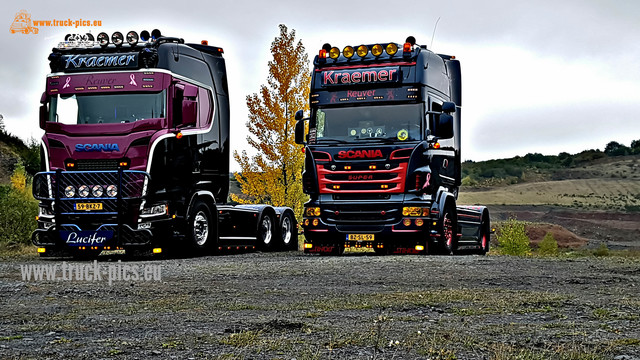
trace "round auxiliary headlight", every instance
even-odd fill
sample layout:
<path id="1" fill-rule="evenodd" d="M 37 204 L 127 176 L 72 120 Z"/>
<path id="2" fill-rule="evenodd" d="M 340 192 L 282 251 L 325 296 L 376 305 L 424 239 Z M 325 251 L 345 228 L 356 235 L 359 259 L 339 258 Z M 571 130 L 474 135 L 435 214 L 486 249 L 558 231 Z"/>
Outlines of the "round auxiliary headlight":
<path id="1" fill-rule="evenodd" d="M 146 30 L 142 30 L 140 34 L 140 40 L 144 42 L 150 41 L 149 40 L 151 36 L 150 33 Z"/>
<path id="2" fill-rule="evenodd" d="M 379 44 L 377 44 L 372 47 L 371 51 L 374 56 L 379 56 L 382 54 L 383 50 L 382 46 Z"/>
<path id="3" fill-rule="evenodd" d="M 131 46 L 135 46 L 138 42 L 139 38 L 137 32 L 133 31 L 129 31 L 126 36 L 127 43 Z"/>
<path id="4" fill-rule="evenodd" d="M 102 47 L 106 47 L 109 43 L 109 37 L 107 33 L 103 32 L 102 32 L 97 35 L 97 40 L 100 46 Z"/>
<path id="5" fill-rule="evenodd" d="M 360 57 L 365 57 L 368 53 L 368 49 L 366 45 L 360 45 L 357 49 L 357 55 Z"/>
<path id="6" fill-rule="evenodd" d="M 354 48 L 350 46 L 346 46 L 343 50 L 343 55 L 347 58 L 351 58 L 354 54 Z"/>
<path id="7" fill-rule="evenodd" d="M 117 31 L 113 33 L 111 38 L 112 42 L 115 46 L 120 46 L 123 44 L 124 38 L 123 34 L 120 32 Z"/>
<path id="8" fill-rule="evenodd" d="M 100 197 L 103 195 L 104 191 L 103 187 L 100 185 L 94 185 L 92 189 L 92 195 L 95 197 Z"/>
<path id="9" fill-rule="evenodd" d="M 340 50 L 336 47 L 334 47 L 330 49 L 329 54 L 330 58 L 334 59 L 338 58 L 340 54 Z"/>
<path id="10" fill-rule="evenodd" d="M 68 198 L 74 197 L 75 195 L 76 190 L 75 189 L 73 186 L 70 185 L 66 187 L 64 191 L 65 196 Z"/>
<path id="11" fill-rule="evenodd" d="M 118 190 L 116 185 L 109 185 L 106 190 L 107 194 L 109 197 L 113 197 L 117 196 Z"/>
<path id="12" fill-rule="evenodd" d="M 89 186 L 85 185 L 83 185 L 79 187 L 78 191 L 78 195 L 81 197 L 86 197 L 88 196 L 90 191 Z"/>
<path id="13" fill-rule="evenodd" d="M 389 43 L 386 48 L 386 50 L 387 54 L 392 56 L 392 55 L 396 54 L 398 50 L 398 46 L 394 43 Z"/>

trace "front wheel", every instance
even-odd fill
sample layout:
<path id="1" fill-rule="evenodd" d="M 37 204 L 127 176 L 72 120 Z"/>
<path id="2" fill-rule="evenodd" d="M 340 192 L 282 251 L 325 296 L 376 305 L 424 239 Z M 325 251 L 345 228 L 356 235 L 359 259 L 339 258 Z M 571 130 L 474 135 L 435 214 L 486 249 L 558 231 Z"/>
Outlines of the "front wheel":
<path id="1" fill-rule="evenodd" d="M 207 250 L 211 248 L 213 240 L 213 231 L 214 227 L 212 221 L 212 216 L 209 207 L 204 202 L 198 201 L 194 203 L 189 215 L 188 230 L 191 246 L 195 251 Z"/>
<path id="2" fill-rule="evenodd" d="M 456 250 L 457 244 L 457 216 L 453 207 L 450 202 L 445 205 L 440 222 L 439 226 L 440 242 L 440 247 L 441 253 L 448 255 L 452 254 Z"/>

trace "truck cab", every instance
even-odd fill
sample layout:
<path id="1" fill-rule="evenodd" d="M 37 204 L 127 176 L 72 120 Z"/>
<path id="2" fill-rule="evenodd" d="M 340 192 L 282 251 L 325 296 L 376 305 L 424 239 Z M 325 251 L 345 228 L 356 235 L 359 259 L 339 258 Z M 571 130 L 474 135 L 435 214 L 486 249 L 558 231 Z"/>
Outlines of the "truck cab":
<path id="1" fill-rule="evenodd" d="M 298 143 L 305 145 L 304 191 L 311 197 L 304 210 L 305 252 L 340 253 L 347 247 L 368 247 L 379 253 L 448 253 L 465 249 L 484 253 L 488 248 L 489 220 L 488 210 L 483 207 L 458 207 L 456 202 L 461 179 L 461 148 L 460 143 L 461 105 L 461 86 L 460 63 L 452 56 L 436 54 L 424 47 L 416 45 L 412 36 L 403 45 L 384 43 L 345 47 L 341 50 L 326 43 L 315 58 L 310 96 L 311 114 L 306 120 L 299 111 L 296 131 Z"/>

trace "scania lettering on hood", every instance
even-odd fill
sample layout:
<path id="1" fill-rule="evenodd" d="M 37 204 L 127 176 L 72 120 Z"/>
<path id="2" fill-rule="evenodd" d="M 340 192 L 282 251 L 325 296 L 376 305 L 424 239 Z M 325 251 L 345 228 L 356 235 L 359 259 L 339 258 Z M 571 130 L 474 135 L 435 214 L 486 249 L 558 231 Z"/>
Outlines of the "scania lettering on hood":
<path id="1" fill-rule="evenodd" d="M 384 157 L 380 149 L 374 150 L 356 150 L 340 151 L 337 156 L 338 159 L 361 159 L 380 158 Z"/>
<path id="2" fill-rule="evenodd" d="M 75 144 L 75 152 L 96 152 L 100 151 L 103 152 L 107 152 L 120 151 L 119 147 L 117 143 L 111 144 Z"/>

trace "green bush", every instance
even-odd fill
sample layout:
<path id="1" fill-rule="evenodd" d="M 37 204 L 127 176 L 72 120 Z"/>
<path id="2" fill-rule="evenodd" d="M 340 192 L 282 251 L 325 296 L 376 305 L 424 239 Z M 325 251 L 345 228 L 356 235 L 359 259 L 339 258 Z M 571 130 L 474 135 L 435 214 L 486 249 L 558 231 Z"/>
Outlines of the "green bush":
<path id="1" fill-rule="evenodd" d="M 18 164 L 11 178 L 11 186 L 0 186 L 0 243 L 6 246 L 30 243 L 31 234 L 36 227 L 36 223 L 35 218 L 38 214 L 38 202 L 31 196 L 31 185 L 26 174 L 25 168 L 22 164 Z"/>
<path id="2" fill-rule="evenodd" d="M 602 242 L 598 248 L 593 251 L 593 255 L 597 257 L 605 257 L 610 255 L 610 252 L 606 244 L 607 243 Z"/>
<path id="3" fill-rule="evenodd" d="M 558 244 L 556 240 L 552 234 L 547 232 L 542 240 L 538 246 L 538 252 L 540 255 L 553 256 L 558 255 Z"/>
<path id="4" fill-rule="evenodd" d="M 495 235 L 498 241 L 498 248 L 501 253 L 506 255 L 521 256 L 525 256 L 530 254 L 531 249 L 529 244 L 530 240 L 525 231 L 525 223 L 512 218 L 501 224 L 499 228 L 499 232 Z"/>

